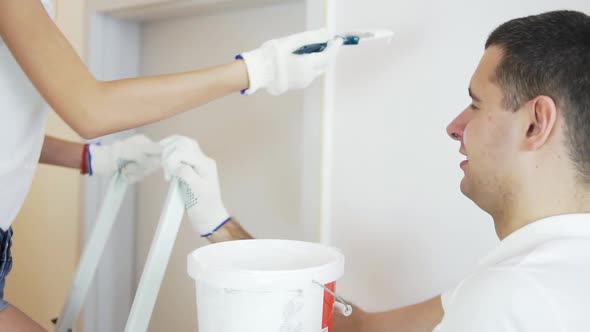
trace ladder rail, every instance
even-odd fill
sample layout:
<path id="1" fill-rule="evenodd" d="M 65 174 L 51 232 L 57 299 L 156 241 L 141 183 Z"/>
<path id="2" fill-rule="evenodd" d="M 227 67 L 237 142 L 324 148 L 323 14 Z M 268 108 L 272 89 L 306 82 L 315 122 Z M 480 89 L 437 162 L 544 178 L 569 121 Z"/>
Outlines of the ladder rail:
<path id="1" fill-rule="evenodd" d="M 185 209 L 177 178 L 173 178 L 170 182 L 168 193 L 150 249 L 128 318 L 125 330 L 127 332 L 142 332 L 147 330 L 163 278 L 183 219 Z M 128 187 L 128 183 L 121 174 L 117 172 L 110 183 L 91 235 L 81 257 L 65 306 L 57 323 L 56 332 L 72 332 L 85 300 L 99 263 Z"/>
<path id="2" fill-rule="evenodd" d="M 93 279 L 118 213 L 128 187 L 128 182 L 118 172 L 111 180 L 109 186 L 92 232 L 88 242 L 83 252 L 65 305 L 61 315 L 57 322 L 56 332 L 70 332 L 72 331 L 87 295 L 91 283 Z"/>
<path id="3" fill-rule="evenodd" d="M 184 201 L 180 192 L 178 180 L 174 177 L 170 183 L 166 201 L 160 217 L 158 226 L 152 242 L 138 287 L 135 296 L 125 329 L 125 332 L 142 332 L 147 330 L 164 275 L 181 225 L 185 210 Z"/>

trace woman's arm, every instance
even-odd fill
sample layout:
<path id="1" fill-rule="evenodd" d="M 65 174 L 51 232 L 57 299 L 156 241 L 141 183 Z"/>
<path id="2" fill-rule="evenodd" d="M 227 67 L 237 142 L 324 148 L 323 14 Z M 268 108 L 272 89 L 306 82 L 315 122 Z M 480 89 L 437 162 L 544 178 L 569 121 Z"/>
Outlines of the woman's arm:
<path id="1" fill-rule="evenodd" d="M 18 1 L 0 1 L 0 34 L 26 74 L 53 109 L 82 137 L 91 138 L 151 123 L 194 108 L 217 98 L 248 88 L 248 75 L 244 61 L 238 61 L 208 69 L 177 74 L 103 82 L 96 80 L 57 27 L 49 17 L 39 0 L 20 0 Z"/>
<path id="2" fill-rule="evenodd" d="M 45 136 L 45 137 L 39 161 L 41 163 L 51 165 L 60 166 L 77 169 L 81 169 L 84 146 L 84 144 L 63 140 L 49 136 Z"/>

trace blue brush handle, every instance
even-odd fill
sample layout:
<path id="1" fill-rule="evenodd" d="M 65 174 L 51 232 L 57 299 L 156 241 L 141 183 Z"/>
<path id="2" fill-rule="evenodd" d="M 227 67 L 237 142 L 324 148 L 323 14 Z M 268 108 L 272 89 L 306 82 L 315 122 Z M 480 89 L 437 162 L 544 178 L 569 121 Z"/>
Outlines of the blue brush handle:
<path id="1" fill-rule="evenodd" d="M 300 55 L 304 54 L 317 53 L 321 52 L 327 48 L 327 43 L 328 42 L 324 43 L 311 44 L 303 46 L 293 52 L 293 54 L 296 54 Z"/>
<path id="2" fill-rule="evenodd" d="M 314 53 L 318 53 L 323 51 L 327 48 L 328 42 L 320 43 L 306 45 L 301 47 L 293 52 L 293 54 L 298 54 L 298 55 Z M 360 37 L 356 36 L 345 36 L 341 37 L 339 35 L 337 38 L 343 38 L 343 45 L 356 45 L 360 42 Z"/>

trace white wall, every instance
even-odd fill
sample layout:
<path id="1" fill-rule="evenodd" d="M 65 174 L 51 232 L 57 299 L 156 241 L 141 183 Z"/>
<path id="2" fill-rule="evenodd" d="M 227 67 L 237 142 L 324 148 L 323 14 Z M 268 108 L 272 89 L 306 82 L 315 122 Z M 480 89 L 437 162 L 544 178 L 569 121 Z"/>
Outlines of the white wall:
<path id="1" fill-rule="evenodd" d="M 301 216 L 304 127 L 303 92 L 293 92 L 279 98 L 262 95 L 250 98 L 237 94 L 166 121 L 145 128 L 144 132 L 156 140 L 172 134 L 186 135 L 197 139 L 206 153 L 218 162 L 223 195 L 227 208 L 250 231 L 257 237 L 304 239 L 309 232 Z M 154 74 L 195 69 L 231 61 L 236 54 L 257 47 L 265 40 L 304 29 L 306 22 L 304 2 L 298 2 L 204 16 L 190 17 L 143 23 L 142 74 Z M 150 327 L 150 331 L 194 331 L 196 327 L 196 315 L 194 285 L 186 273 L 186 255 L 207 242 L 197 237 L 186 219 L 180 232 L 157 302 Z M 160 173 L 138 185 L 137 210 L 137 272 L 141 273 L 167 189 Z"/>
<path id="2" fill-rule="evenodd" d="M 511 18 L 554 9 L 567 8 L 590 11 L 590 3 L 586 0 L 471 1 L 467 0 L 436 1 L 432 0 L 404 1 L 367 0 L 363 1 L 340 0 L 331 2 L 331 24 L 338 32 L 361 27 L 391 28 L 397 33 L 390 46 L 378 43 L 345 50 L 339 60 L 334 79 L 334 120 L 332 189 L 332 237 L 334 245 L 343 249 L 347 259 L 346 275 L 338 288 L 349 298 L 370 310 L 386 309 L 415 302 L 437 294 L 456 283 L 473 265 L 476 260 L 497 242 L 491 219 L 460 194 L 459 185 L 462 174 L 458 164 L 462 158 L 458 153 L 459 145 L 446 136 L 445 127 L 469 102 L 467 91 L 470 78 L 483 52 L 486 36 L 499 24 Z"/>

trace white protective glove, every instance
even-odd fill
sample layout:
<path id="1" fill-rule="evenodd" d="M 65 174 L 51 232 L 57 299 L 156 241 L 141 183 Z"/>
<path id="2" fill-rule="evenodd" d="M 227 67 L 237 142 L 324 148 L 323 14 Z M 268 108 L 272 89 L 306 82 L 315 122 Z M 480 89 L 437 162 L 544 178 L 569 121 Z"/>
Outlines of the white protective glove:
<path id="1" fill-rule="evenodd" d="M 157 143 L 152 141 L 144 135 L 136 135 L 107 145 L 99 145 L 93 144 L 89 145 L 89 175 L 104 175 L 109 176 L 120 170 L 122 175 L 125 176 L 130 183 L 136 182 L 158 169 L 161 165 L 161 155 L 162 147 Z"/>
<path id="2" fill-rule="evenodd" d="M 203 237 L 209 237 L 231 219 L 222 202 L 216 162 L 204 154 L 201 150 L 198 143 L 192 139 L 181 136 L 172 136 L 159 142 L 163 146 L 162 161 L 165 176 L 168 180 L 173 177 L 178 178 L 185 203 L 185 207 L 193 228 Z"/>
<path id="3" fill-rule="evenodd" d="M 291 35 L 286 37 L 268 41 L 259 48 L 242 54 L 236 58 L 241 58 L 245 61 L 249 78 L 249 88 L 241 93 L 251 95 L 259 89 L 264 88 L 272 95 L 278 95 L 292 89 L 304 88 L 311 84 L 314 79 L 327 71 L 334 62 L 342 43 L 341 37 L 334 39 L 334 35 L 323 29 Z M 319 53 L 301 54 L 292 54 L 296 50 L 305 45 L 328 42 L 328 47 Z"/>

